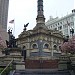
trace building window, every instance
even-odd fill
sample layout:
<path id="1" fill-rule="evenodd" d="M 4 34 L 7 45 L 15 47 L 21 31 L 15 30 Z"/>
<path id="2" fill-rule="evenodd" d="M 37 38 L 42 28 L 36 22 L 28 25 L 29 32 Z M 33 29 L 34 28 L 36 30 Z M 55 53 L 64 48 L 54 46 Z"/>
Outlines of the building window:
<path id="1" fill-rule="evenodd" d="M 53 29 L 56 30 L 57 30 L 57 28 Z"/>
<path id="2" fill-rule="evenodd" d="M 23 49 L 26 49 L 26 46 L 23 46 Z"/>
<path id="3" fill-rule="evenodd" d="M 67 25 L 63 25 L 63 29 L 67 28 L 69 26 Z"/>
<path id="4" fill-rule="evenodd" d="M 36 49 L 38 47 L 36 46 L 38 45 L 34 44 L 33 43 L 32 48 Z"/>
<path id="5" fill-rule="evenodd" d="M 55 45 L 53 46 L 54 50 L 57 50 L 57 45 Z"/>
<path id="6" fill-rule="evenodd" d="M 61 46 L 59 46 L 59 50 L 61 51 Z"/>
<path id="7" fill-rule="evenodd" d="M 62 24 L 62 22 L 59 23 Z"/>
<path id="8" fill-rule="evenodd" d="M 49 46 L 50 45 L 46 44 L 45 43 L 44 48 L 49 48 Z"/>
<path id="9" fill-rule="evenodd" d="M 62 28 L 62 26 L 58 27 L 58 30 L 61 30 Z"/>
<path id="10" fill-rule="evenodd" d="M 58 24 L 59 26 L 59 23 Z"/>
<path id="11" fill-rule="evenodd" d="M 57 24 L 56 25 L 57 27 Z"/>

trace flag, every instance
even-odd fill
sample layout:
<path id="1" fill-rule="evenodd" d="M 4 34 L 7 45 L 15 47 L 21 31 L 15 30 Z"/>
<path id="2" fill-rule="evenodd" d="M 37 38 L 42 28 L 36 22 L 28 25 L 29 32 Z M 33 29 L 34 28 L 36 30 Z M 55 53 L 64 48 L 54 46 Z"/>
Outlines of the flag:
<path id="1" fill-rule="evenodd" d="M 14 23 L 14 19 L 10 21 L 8 22 L 10 23 Z"/>

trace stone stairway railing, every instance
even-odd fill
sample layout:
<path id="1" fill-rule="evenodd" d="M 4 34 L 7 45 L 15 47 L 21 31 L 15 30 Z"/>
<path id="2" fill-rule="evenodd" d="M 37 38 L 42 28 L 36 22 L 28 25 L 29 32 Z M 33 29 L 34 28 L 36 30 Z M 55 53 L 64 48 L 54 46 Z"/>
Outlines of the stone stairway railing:
<path id="1" fill-rule="evenodd" d="M 73 71 L 74 75 L 75 75 L 75 55 L 73 54 L 74 55 L 70 54 L 65 54 L 67 55 L 62 55 L 59 59 L 59 69 L 64 70 L 70 70 L 71 74 Z"/>
<path id="2" fill-rule="evenodd" d="M 3 70 L 0 74 L 1 75 L 7 75 L 10 71 L 11 70 L 13 69 L 13 64 L 12 66 L 13 61 L 12 59 L 9 63 Z"/>

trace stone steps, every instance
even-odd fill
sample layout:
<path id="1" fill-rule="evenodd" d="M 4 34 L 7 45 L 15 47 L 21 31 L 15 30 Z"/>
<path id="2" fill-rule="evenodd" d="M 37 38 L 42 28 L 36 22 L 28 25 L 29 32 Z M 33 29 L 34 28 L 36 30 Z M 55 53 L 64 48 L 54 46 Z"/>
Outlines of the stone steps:
<path id="1" fill-rule="evenodd" d="M 13 75 L 70 75 L 69 71 L 65 70 L 65 71 L 51 70 L 47 70 L 43 69 L 45 70 L 39 69 L 37 70 L 16 70 Z"/>

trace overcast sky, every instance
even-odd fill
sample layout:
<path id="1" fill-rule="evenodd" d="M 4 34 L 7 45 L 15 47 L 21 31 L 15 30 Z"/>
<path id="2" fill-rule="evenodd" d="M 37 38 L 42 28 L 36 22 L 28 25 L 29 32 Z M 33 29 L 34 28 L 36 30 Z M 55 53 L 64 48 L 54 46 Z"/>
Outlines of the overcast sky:
<path id="1" fill-rule="evenodd" d="M 27 30 L 33 29 L 33 28 L 36 24 L 37 9 L 37 0 L 10 0 L 9 4 L 9 8 L 8 21 L 8 28 L 10 28 L 10 27 L 14 28 L 14 24 L 10 24 L 9 21 L 13 19 L 15 19 L 15 30 L 14 34 L 17 38 L 19 34 L 23 31 L 24 25 L 25 24 L 29 22 L 29 26 L 28 26 Z M 64 16 L 71 13 L 71 10 L 74 9 L 74 0 L 43 0 L 44 2 L 44 14 L 47 22 L 47 20 L 48 20 L 50 16 L 57 17 L 57 16 L 60 17 Z"/>

